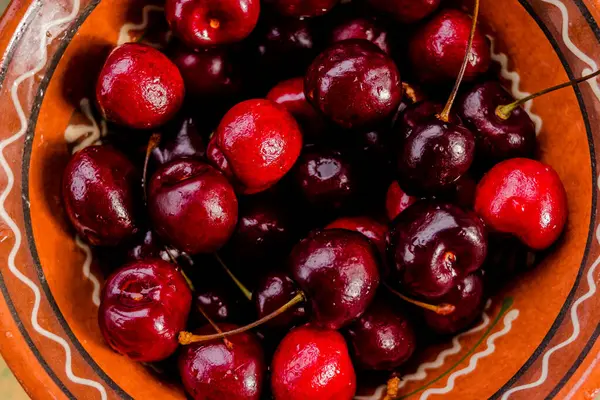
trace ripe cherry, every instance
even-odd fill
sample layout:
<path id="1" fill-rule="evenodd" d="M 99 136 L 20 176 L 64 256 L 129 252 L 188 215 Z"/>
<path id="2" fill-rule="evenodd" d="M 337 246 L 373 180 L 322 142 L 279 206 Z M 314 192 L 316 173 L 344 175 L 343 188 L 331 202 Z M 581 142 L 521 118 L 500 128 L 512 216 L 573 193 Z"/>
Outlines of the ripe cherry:
<path id="1" fill-rule="evenodd" d="M 258 285 L 252 294 L 252 299 L 254 303 L 258 318 L 263 318 L 279 309 L 300 293 L 300 289 L 287 273 L 274 271 L 266 275 Z M 306 319 L 306 312 L 304 304 L 300 303 L 277 317 L 264 324 L 271 328 L 289 328 Z"/>
<path id="2" fill-rule="evenodd" d="M 149 258 L 159 258 L 167 261 L 169 257 L 164 245 L 160 239 L 153 230 L 149 229 L 142 235 L 139 235 L 133 243 L 128 247 L 126 257 L 128 261 L 142 260 Z"/>
<path id="3" fill-rule="evenodd" d="M 133 43 L 126 43 L 114 49 L 108 57 L 100 73 L 96 88 L 96 98 L 99 109 L 106 119 L 120 125 L 136 129 L 152 129 L 164 124 L 173 118 L 183 104 L 185 91 L 184 82 L 178 69 L 165 55 L 151 47 L 145 45 Z"/>
<path id="4" fill-rule="evenodd" d="M 345 340 L 341 334 L 333 330 L 326 330 L 307 325 L 293 330 L 282 340 L 275 353 L 271 367 L 272 374 L 271 383 L 274 400 L 334 399 L 339 400 L 352 400 L 356 390 L 356 376 Z"/>
<path id="5" fill-rule="evenodd" d="M 504 161 L 498 164 L 489 171 L 478 184 L 475 197 L 475 210 L 491 229 L 501 232 L 510 233 L 516 236 L 524 243 L 531 248 L 539 250 L 547 248 L 557 240 L 565 225 L 568 211 L 566 191 L 557 173 L 550 167 L 538 161 L 521 158 L 517 158 Z"/>
<path id="6" fill-rule="evenodd" d="M 268 0 L 267 3 L 273 6 L 281 15 L 295 17 L 311 17 L 321 15 L 326 13 L 332 9 L 337 4 L 339 0 Z"/>
<path id="7" fill-rule="evenodd" d="M 351 39 L 362 39 L 367 40 L 379 47 L 385 53 L 390 54 L 392 49 L 391 36 L 381 22 L 373 18 L 365 18 L 359 17 L 342 21 L 341 23 L 334 27 L 330 35 L 330 43 L 334 43 Z"/>
<path id="8" fill-rule="evenodd" d="M 402 212 L 419 199 L 409 195 L 404 192 L 397 181 L 395 181 L 390 184 L 386 196 L 386 206 L 387 216 L 390 221 L 392 221 Z"/>
<path id="9" fill-rule="evenodd" d="M 206 153 L 206 144 L 200 133 L 195 118 L 184 116 L 173 121 L 165 126 L 158 145 L 152 152 L 151 159 L 156 166 L 162 165 L 179 158 L 193 158 L 200 159 L 204 157 Z"/>
<path id="10" fill-rule="evenodd" d="M 173 264 L 157 259 L 147 259 L 126 264 L 111 275 L 107 280 L 102 292 L 98 318 L 101 332 L 109 345 L 116 351 L 137 361 L 146 362 L 160 361 L 174 353 L 178 345 L 178 333 L 185 327 L 192 302 L 192 296 L 185 280 Z"/>
<path id="11" fill-rule="evenodd" d="M 375 9 L 383 14 L 392 16 L 395 19 L 402 23 L 414 23 L 423 19 L 435 11 L 439 6 L 441 0 L 398 0 L 394 1 L 382 0 L 368 0 L 368 3 Z"/>
<path id="12" fill-rule="evenodd" d="M 299 155 L 302 147 L 302 134 L 294 118 L 281 106 L 269 100 L 255 99 L 242 102 L 236 105 L 225 114 L 209 143 L 207 157 L 232 181 L 239 192 L 246 194 L 256 193 L 267 189 L 275 184 L 291 169 Z"/>
<path id="13" fill-rule="evenodd" d="M 206 323 L 206 319 L 202 314 L 203 311 L 212 321 L 219 322 L 232 321 L 234 313 L 234 303 L 226 291 L 221 289 L 212 288 L 197 290 L 194 294 L 194 308 L 193 313 L 199 318 L 197 319 Z M 201 308 L 202 312 L 199 311 Z"/>
<path id="14" fill-rule="evenodd" d="M 369 217 L 344 217 L 338 219 L 327 225 L 325 229 L 344 229 L 361 233 L 370 240 L 380 253 L 382 257 L 385 257 L 386 246 L 386 242 L 388 231 L 388 227 L 374 219 Z"/>

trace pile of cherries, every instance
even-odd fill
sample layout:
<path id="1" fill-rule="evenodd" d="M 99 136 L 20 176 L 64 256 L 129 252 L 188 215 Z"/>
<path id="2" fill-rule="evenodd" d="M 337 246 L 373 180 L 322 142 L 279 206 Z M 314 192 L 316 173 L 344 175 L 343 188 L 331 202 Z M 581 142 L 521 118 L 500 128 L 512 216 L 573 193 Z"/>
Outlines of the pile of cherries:
<path id="1" fill-rule="evenodd" d="M 356 370 L 396 370 L 433 338 L 466 330 L 479 319 L 487 296 L 503 282 L 527 266 L 528 253 L 549 248 L 559 238 L 567 218 L 566 192 L 555 170 L 536 160 L 536 132 L 531 118 L 490 73 L 490 46 L 476 22 L 477 12 L 441 6 L 439 0 L 367 0 L 341 5 L 335 0 L 166 0 L 165 15 L 176 38 L 164 53 L 140 43 L 123 44 L 111 51 L 96 83 L 96 104 L 113 131 L 101 144 L 75 152 L 64 173 L 62 192 L 67 215 L 79 235 L 101 252 L 111 271 L 102 292 L 98 323 L 108 346 L 136 361 L 151 363 L 175 359 L 184 388 L 193 399 L 352 399 L 356 391 Z"/>

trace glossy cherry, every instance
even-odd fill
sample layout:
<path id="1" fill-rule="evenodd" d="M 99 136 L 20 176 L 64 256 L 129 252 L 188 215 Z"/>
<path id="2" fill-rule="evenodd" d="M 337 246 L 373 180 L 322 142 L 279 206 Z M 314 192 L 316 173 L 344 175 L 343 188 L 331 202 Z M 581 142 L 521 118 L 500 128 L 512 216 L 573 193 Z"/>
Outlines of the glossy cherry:
<path id="1" fill-rule="evenodd" d="M 164 165 L 156 171 L 150 182 L 148 190 L 148 208 L 153 225 L 157 233 L 166 241 L 177 248 L 190 254 L 214 252 L 225 244 L 233 233 L 236 226 L 238 214 L 238 204 L 234 190 L 225 177 L 216 169 L 202 161 L 191 159 L 180 159 Z"/>
<path id="2" fill-rule="evenodd" d="M 178 363 L 180 375 L 184 386 L 188 394 L 195 400 L 209 400 L 213 399 L 232 400 L 260 400 L 263 384 L 266 374 L 266 366 L 261 346 L 257 338 L 248 332 L 229 337 L 226 341 L 219 339 L 207 342 L 192 344 L 184 347 L 179 356 Z M 214 328 L 208 324 L 195 333 L 205 334 L 214 332 Z M 236 325 L 226 324 L 219 324 L 219 328 L 223 330 L 235 329 Z"/>
<path id="3" fill-rule="evenodd" d="M 359 18 L 350 19 L 342 21 L 341 23 L 334 27 L 330 35 L 330 43 L 334 43 L 351 39 L 362 39 L 367 40 L 379 47 L 385 53 L 390 54 L 392 49 L 391 36 L 381 22 L 373 18 L 367 18 L 357 17 Z"/>
<path id="4" fill-rule="evenodd" d="M 483 279 L 479 274 L 470 274 L 458 282 L 458 284 L 446 294 L 440 298 L 440 301 L 446 302 L 455 306 L 455 311 L 447 315 L 441 315 L 428 310 L 424 310 L 424 319 L 428 327 L 438 334 L 445 335 L 454 334 L 464 330 L 471 326 L 476 319 L 481 316 L 484 306 L 485 301 Z"/>
<path id="5" fill-rule="evenodd" d="M 200 159 L 204 157 L 206 153 L 206 145 L 204 140 L 200 133 L 195 118 L 187 116 L 176 119 L 164 127 L 159 145 L 152 151 L 151 158 L 155 165 L 161 165 L 180 158 L 193 158 Z"/>
<path id="6" fill-rule="evenodd" d="M 565 225 L 568 211 L 566 191 L 557 173 L 549 166 L 538 161 L 522 158 L 516 158 L 501 162 L 491 169 L 478 184 L 475 197 L 475 210 L 491 229 L 501 232 L 510 233 L 516 236 L 529 247 L 539 250 L 547 248 L 557 240 Z"/>
<path id="7" fill-rule="evenodd" d="M 334 122 L 345 128 L 350 128 L 373 125 L 386 119 L 396 111 L 402 98 L 402 86 L 398 69 L 391 58 L 373 44 L 365 40 L 352 39 L 336 43 L 320 54 L 313 62 L 306 73 L 305 82 L 305 94 L 309 102 Z"/>
<path id="8" fill-rule="evenodd" d="M 416 32 L 410 41 L 408 55 L 414 72 L 422 82 L 433 83 L 444 81 L 451 81 L 457 77 L 466 52 L 469 37 L 472 23 L 472 18 L 464 12 L 454 9 L 446 9 L 436 15 Z M 488 70 L 490 63 L 490 50 L 487 40 L 481 31 L 477 28 L 465 73 L 465 80 L 469 81 L 474 79 Z"/>
<path id="9" fill-rule="evenodd" d="M 197 316 L 200 321 L 207 322 L 203 314 L 204 312 L 213 322 L 218 322 L 231 321 L 234 314 L 234 310 L 235 306 L 231 298 L 225 290 L 212 288 L 208 289 L 197 290 L 194 294 L 193 313 Z"/>
<path id="10" fill-rule="evenodd" d="M 337 4 L 339 0 L 268 0 L 267 3 L 273 6 L 277 11 L 279 13 L 285 16 L 298 17 L 311 17 L 321 15 L 326 13 L 332 9 Z"/>
<path id="11" fill-rule="evenodd" d="M 114 49 L 109 55 L 100 73 L 96 87 L 96 99 L 98 107 L 106 119 L 120 125 L 136 129 L 152 129 L 164 124 L 173 118 L 181 107 L 183 103 L 185 93 L 184 82 L 178 69 L 165 55 L 151 47 L 145 45 L 133 43 L 126 43 Z"/>
<path id="12" fill-rule="evenodd" d="M 368 0 L 368 3 L 376 10 L 384 14 L 392 17 L 402 23 L 414 23 L 423 19 L 434 12 L 439 6 L 441 0 L 397 0 L 393 1 L 385 0 Z"/>
<path id="13" fill-rule="evenodd" d="M 242 193 L 249 194 L 256 193 L 267 189 L 275 184 L 291 169 L 299 155 L 302 147 L 302 134 L 298 125 L 290 113 L 281 106 L 269 100 L 256 99 L 244 101 L 236 105 L 225 114 L 209 143 L 207 157 L 232 180 L 236 189 Z"/>
<path id="14" fill-rule="evenodd" d="M 323 399 L 352 400 L 356 391 L 356 376 L 346 343 L 342 335 L 334 330 L 326 330 L 307 325 L 293 330 L 281 341 L 275 353 L 271 367 L 272 376 L 271 381 L 273 396 L 275 400 L 292 400 Z"/>
<path id="15" fill-rule="evenodd" d="M 409 104 L 399 116 L 396 122 L 395 127 L 396 135 L 399 136 L 398 140 L 401 141 L 406 140 L 411 134 L 414 128 L 424 124 L 430 120 L 432 116 L 437 115 L 442 112 L 444 106 L 437 102 L 429 100 L 425 100 Z M 453 113 L 451 112 L 449 121 L 456 124 L 460 124 L 461 122 L 459 118 Z"/>
<path id="16" fill-rule="evenodd" d="M 260 0 L 167 0 L 165 4 L 165 12 L 166 18 L 174 33 L 190 48 L 210 47 L 220 45 L 234 43 L 240 41 L 249 35 L 257 24 L 260 11 Z"/>
<path id="17" fill-rule="evenodd" d="M 178 333 L 185 328 L 192 301 L 191 293 L 184 278 L 174 265 L 158 259 L 148 259 L 129 263 L 119 269 L 108 278 L 102 292 L 98 318 L 101 332 L 108 344 L 116 351 L 137 361 L 150 362 L 162 360 L 174 353 L 178 346 Z"/>
<path id="18" fill-rule="evenodd" d="M 402 212 L 419 199 L 409 195 L 404 192 L 397 181 L 395 181 L 390 184 L 386 196 L 386 210 L 388 219 L 392 221 Z"/>
<path id="19" fill-rule="evenodd" d="M 76 153 L 69 162 L 63 174 L 62 189 L 62 195 L 66 213 L 79 235 L 90 244 L 101 246 L 114 246 L 133 238 L 139 230 L 139 223 L 137 219 L 137 211 L 138 203 L 141 199 L 139 188 L 141 179 L 135 167 L 123 154 L 108 146 L 90 146 Z"/>
<path id="20" fill-rule="evenodd" d="M 487 233 L 484 225 L 474 213 L 465 211 L 451 204 L 427 201 L 420 201 L 402 212 L 393 223 L 390 231 L 388 247 L 389 264 L 392 271 L 392 283 L 399 286 L 410 294 L 427 299 L 436 299 L 448 293 L 461 279 L 480 268 L 485 259 L 487 251 Z"/>
<path id="21" fill-rule="evenodd" d="M 344 229 L 361 233 L 370 240 L 380 253 L 382 257 L 385 257 L 387 235 L 388 233 L 388 227 L 374 219 L 369 217 L 362 217 L 343 217 L 334 221 L 325 227 L 325 229 Z"/>
<path id="22" fill-rule="evenodd" d="M 253 292 L 252 297 L 258 318 L 262 318 L 279 309 L 295 297 L 301 291 L 288 274 L 276 271 L 268 274 L 261 280 Z M 306 319 L 306 310 L 304 304 L 301 303 L 288 310 L 284 313 L 264 324 L 271 328 L 288 328 Z"/>
<path id="23" fill-rule="evenodd" d="M 371 305 L 364 314 L 350 325 L 346 330 L 350 347 L 353 353 L 353 358 L 360 368 L 371 370 L 392 370 L 406 362 L 416 350 L 417 344 L 416 334 L 412 323 L 402 311 L 392 306 L 385 300 L 378 298 Z"/>

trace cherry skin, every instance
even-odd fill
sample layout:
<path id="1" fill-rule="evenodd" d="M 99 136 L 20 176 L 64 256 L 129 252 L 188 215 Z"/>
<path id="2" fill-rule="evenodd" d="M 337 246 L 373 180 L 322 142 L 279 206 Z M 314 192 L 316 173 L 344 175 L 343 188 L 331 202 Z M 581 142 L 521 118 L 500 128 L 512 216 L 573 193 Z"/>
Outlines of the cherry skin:
<path id="1" fill-rule="evenodd" d="M 165 4 L 165 12 L 166 18 L 174 33 L 188 47 L 192 48 L 209 47 L 238 42 L 247 37 L 252 31 L 257 23 L 260 11 L 260 0 L 167 0 Z"/>
<path id="2" fill-rule="evenodd" d="M 155 165 L 159 166 L 180 158 L 193 158 L 200 159 L 204 157 L 206 153 L 206 145 L 198 129 L 195 119 L 191 117 L 184 117 L 175 120 L 166 126 L 162 135 L 159 145 L 152 151 L 151 158 Z"/>
<path id="3" fill-rule="evenodd" d="M 149 46 L 133 43 L 126 43 L 114 49 L 108 57 L 100 73 L 96 87 L 96 99 L 98 107 L 106 119 L 120 125 L 136 129 L 152 129 L 164 124 L 173 118 L 183 104 L 185 91 L 184 82 L 178 69 L 165 55 Z"/>
<path id="4" fill-rule="evenodd" d="M 330 43 L 334 43 L 351 39 L 362 39 L 367 40 L 379 47 L 383 52 L 390 54 L 393 45 L 390 42 L 390 35 L 382 24 L 372 18 L 357 18 L 346 20 L 335 27 L 330 34 Z"/>
<path id="5" fill-rule="evenodd" d="M 397 181 L 395 181 L 390 184 L 386 196 L 386 206 L 387 216 L 390 221 L 393 221 L 397 216 L 411 205 L 415 203 L 419 199 L 415 197 L 407 195 L 402 189 Z"/>
<path id="6" fill-rule="evenodd" d="M 434 12 L 439 6 L 441 0 L 398 0 L 394 1 L 384 0 L 368 0 L 368 3 L 376 10 L 386 15 L 391 15 L 393 18 L 402 23 L 414 23 L 423 19 Z"/>
<path id="7" fill-rule="evenodd" d="M 479 274 L 470 274 L 463 279 L 451 290 L 445 295 L 440 298 L 441 302 L 448 303 L 455 306 L 455 311 L 447 315 L 441 315 L 429 310 L 424 310 L 424 320 L 428 327 L 438 334 L 445 335 L 455 334 L 466 329 L 471 326 L 476 319 L 481 316 L 485 303 L 483 280 Z"/>
<path id="8" fill-rule="evenodd" d="M 269 100 L 254 99 L 239 103 L 226 113 L 209 143 L 207 156 L 210 160 L 233 181 L 239 192 L 246 194 L 257 193 L 267 189 L 275 184 L 291 169 L 299 155 L 302 147 L 302 135 L 298 125 L 292 116 L 281 106 Z"/>
<path id="9" fill-rule="evenodd" d="M 440 114 L 444 107 L 442 104 L 428 100 L 424 100 L 408 105 L 401 113 L 396 123 L 396 131 L 400 141 L 407 139 L 415 128 L 424 124 L 430 121 L 431 117 Z M 457 124 L 461 123 L 460 119 L 452 112 L 450 115 L 450 122 Z"/>
<path id="10" fill-rule="evenodd" d="M 220 339 L 202 343 L 195 343 L 184 347 L 179 356 L 178 361 L 179 372 L 186 392 L 195 400 L 209 400 L 213 399 L 232 400 L 260 400 L 264 379 L 266 375 L 266 367 L 262 349 L 258 340 L 251 333 L 242 333 L 227 338 L 227 341 Z M 199 334 L 213 334 L 215 329 L 208 325 L 195 332 Z M 237 326 L 230 324 L 219 324 L 219 328 L 224 331 L 235 329 Z"/>
<path id="11" fill-rule="evenodd" d="M 252 299 L 254 303 L 258 318 L 262 318 L 277 310 L 295 297 L 300 291 L 296 284 L 287 273 L 274 271 L 268 274 L 261 281 L 253 292 Z M 304 305 L 300 303 L 277 317 L 267 322 L 265 325 L 271 328 L 288 328 L 306 319 L 306 311 Z"/>
<path id="12" fill-rule="evenodd" d="M 191 293 L 184 278 L 174 265 L 158 259 L 147 259 L 126 264 L 111 275 L 107 280 L 102 292 L 98 317 L 101 332 L 108 344 L 116 351 L 140 362 L 153 362 L 165 359 L 175 352 L 178 346 L 178 333 L 185 328 L 192 301 Z"/>
<path id="13" fill-rule="evenodd" d="M 353 39 L 336 43 L 320 54 L 313 62 L 307 71 L 305 79 L 305 92 L 307 100 L 334 122 L 345 128 L 350 128 L 373 125 L 384 120 L 396 111 L 402 98 L 402 86 L 398 69 L 391 58 L 373 44 L 365 40 Z"/>
<path id="14" fill-rule="evenodd" d="M 386 245 L 388 230 L 387 226 L 369 217 L 343 217 L 334 221 L 325 227 L 325 229 L 344 229 L 361 233 L 372 242 L 383 257 L 385 257 Z"/>
<path id="15" fill-rule="evenodd" d="M 234 190 L 225 177 L 217 170 L 204 162 L 192 159 L 180 159 L 164 165 L 158 169 L 150 181 L 148 192 L 148 209 L 155 230 L 163 239 L 178 249 L 193 254 L 214 252 L 224 245 L 233 233 L 237 222 L 238 212 L 238 204 Z"/>
<path id="16" fill-rule="evenodd" d="M 388 248 L 389 265 L 392 270 L 392 282 L 413 295 L 429 299 L 436 299 L 448 293 L 461 279 L 480 268 L 485 259 L 487 251 L 487 235 L 484 225 L 476 215 L 446 203 L 420 201 L 411 206 L 399 215 L 392 225 L 389 237 Z"/>
<path id="17" fill-rule="evenodd" d="M 536 135 L 534 123 L 522 107 L 517 107 L 508 119 L 503 119 L 496 114 L 496 107 L 512 103 L 514 99 L 498 82 L 488 81 L 474 86 L 463 96 L 458 105 L 459 113 L 462 119 L 472 130 L 476 137 L 477 145 L 477 156 L 485 165 L 492 165 L 502 160 L 520 157 L 533 158 L 536 145 Z"/>
<path id="18" fill-rule="evenodd" d="M 281 15 L 293 17 L 311 17 L 321 15 L 326 13 L 332 9 L 337 4 L 339 0 L 269 0 L 268 3 L 272 5 Z"/>
<path id="19" fill-rule="evenodd" d="M 90 244 L 101 246 L 114 246 L 133 238 L 139 230 L 136 218 L 137 201 L 140 194 L 137 190 L 140 184 L 140 178 L 135 167 L 123 154 L 108 146 L 90 146 L 76 153 L 68 163 L 63 175 L 62 186 L 62 195 L 67 216 L 79 235 Z"/>
<path id="20" fill-rule="evenodd" d="M 373 299 L 379 282 L 379 269 L 378 256 L 370 241 L 361 233 L 340 229 L 331 229 L 314 232 L 295 246 L 290 255 L 288 262 L 292 276 L 310 302 L 311 320 L 317 326 L 330 329 L 339 329 L 361 315 Z"/>
<path id="21" fill-rule="evenodd" d="M 200 310 L 202 310 L 213 322 L 223 322 L 232 319 L 234 307 L 233 303 L 225 291 L 216 289 L 204 289 L 196 292 L 194 296 L 194 303 L 195 309 L 193 314 L 197 314 L 198 319 L 206 323 L 205 318 Z"/>
<path id="22" fill-rule="evenodd" d="M 414 72 L 422 82 L 433 83 L 444 81 L 452 81 L 457 77 L 466 53 L 472 22 L 472 17 L 463 12 L 455 9 L 446 9 L 439 13 L 417 31 L 410 41 L 408 55 Z M 488 70 L 490 63 L 490 50 L 487 40 L 480 30 L 476 29 L 472 48 L 464 77 L 464 81 L 471 81 Z"/>
<path id="23" fill-rule="evenodd" d="M 289 400 L 324 399 L 349 400 L 353 399 L 356 389 L 356 376 L 346 343 L 342 335 L 336 331 L 321 329 L 308 325 L 296 328 L 286 335 L 279 345 L 274 355 L 271 367 L 272 374 L 271 383 L 274 400 Z"/>
<path id="24" fill-rule="evenodd" d="M 529 247 L 538 250 L 546 249 L 557 240 L 564 228 L 568 212 L 566 191 L 557 173 L 549 166 L 538 161 L 522 158 L 516 158 L 501 162 L 492 168 L 478 184 L 475 196 L 475 210 L 489 227 L 495 231 L 513 234 Z"/>
<path id="25" fill-rule="evenodd" d="M 390 306 L 386 301 L 378 298 L 374 302 L 361 317 L 348 326 L 347 331 L 350 346 L 353 352 L 354 359 L 360 368 L 371 370 L 391 370 L 397 368 L 408 360 L 416 349 L 416 335 L 411 321 L 399 310 Z"/>

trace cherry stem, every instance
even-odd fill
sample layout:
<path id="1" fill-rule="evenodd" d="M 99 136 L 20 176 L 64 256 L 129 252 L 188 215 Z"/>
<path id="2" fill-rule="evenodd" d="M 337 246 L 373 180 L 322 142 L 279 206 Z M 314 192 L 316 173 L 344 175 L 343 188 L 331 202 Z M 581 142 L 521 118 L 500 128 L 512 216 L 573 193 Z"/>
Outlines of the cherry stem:
<path id="1" fill-rule="evenodd" d="M 214 255 L 216 259 L 230 278 L 232 279 L 235 284 L 240 290 L 247 299 L 250 300 L 252 299 L 252 294 L 245 286 L 231 271 L 227 266 L 225 263 L 218 254 L 219 253 L 214 253 Z"/>
<path id="2" fill-rule="evenodd" d="M 503 120 L 507 120 L 511 115 L 514 110 L 518 107 L 531 100 L 548 93 L 568 87 L 573 86 L 586 81 L 599 75 L 600 75 L 600 70 L 576 79 L 551 87 L 530 95 L 521 99 L 517 100 L 512 103 L 505 105 L 501 105 L 496 108 L 496 115 Z"/>
<path id="3" fill-rule="evenodd" d="M 475 0 L 472 20 L 472 24 L 469 38 L 466 52 L 457 79 L 446 104 L 443 110 L 437 117 L 444 122 L 449 122 L 450 114 L 451 109 L 458 93 L 459 88 L 465 74 L 468 63 L 470 57 L 476 29 L 479 11 L 479 0 Z"/>
<path id="4" fill-rule="evenodd" d="M 304 293 L 300 292 L 289 301 L 277 310 L 262 318 L 250 324 L 240 328 L 225 332 L 221 332 L 213 335 L 196 335 L 190 332 L 183 331 L 179 333 L 179 343 L 182 345 L 188 345 L 193 343 L 202 342 L 224 338 L 245 332 L 261 325 L 275 318 L 284 313 L 296 305 L 306 300 Z"/>
<path id="5" fill-rule="evenodd" d="M 142 187 L 144 199 L 145 203 L 147 199 L 147 192 L 146 187 L 148 166 L 150 157 L 155 148 L 160 144 L 161 138 L 161 133 L 153 133 L 150 138 L 148 142 L 145 157 L 143 168 L 142 183 Z"/>
<path id="6" fill-rule="evenodd" d="M 186 281 L 187 284 L 191 291 L 195 291 L 195 288 L 191 280 L 187 275 L 183 269 L 179 264 L 176 259 L 171 252 L 169 248 L 165 244 L 164 248 L 170 259 L 172 263 L 176 265 L 177 266 L 179 271 L 182 275 Z"/>
<path id="7" fill-rule="evenodd" d="M 451 304 L 447 303 L 443 303 L 436 305 L 431 304 L 419 301 L 415 299 L 408 297 L 392 288 L 388 284 L 384 283 L 384 285 L 390 292 L 399 297 L 403 300 L 407 302 L 417 306 L 431 311 L 443 316 L 451 314 L 455 311 L 455 306 Z"/>
<path id="8" fill-rule="evenodd" d="M 218 334 L 222 334 L 223 332 L 218 326 L 208 315 L 200 305 L 197 305 L 197 307 L 200 312 L 203 316 L 215 330 Z M 224 337 L 223 336 L 223 341 L 226 346 L 230 349 L 232 349 L 233 345 L 232 344 L 229 340 Z"/>

